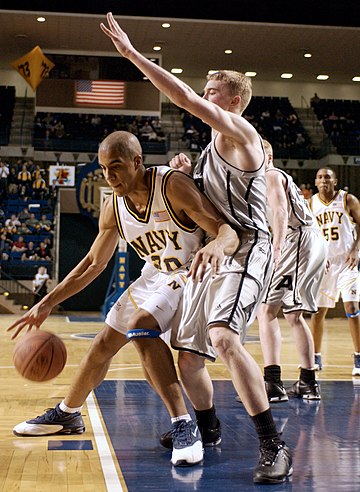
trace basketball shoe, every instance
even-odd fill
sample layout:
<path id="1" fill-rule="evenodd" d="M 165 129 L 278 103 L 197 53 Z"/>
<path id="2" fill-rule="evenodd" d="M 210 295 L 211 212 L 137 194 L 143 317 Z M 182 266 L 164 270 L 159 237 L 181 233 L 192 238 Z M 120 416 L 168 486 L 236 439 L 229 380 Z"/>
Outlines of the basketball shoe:
<path id="1" fill-rule="evenodd" d="M 352 372 L 352 376 L 360 376 L 360 354 L 354 354 L 354 366 Z"/>
<path id="2" fill-rule="evenodd" d="M 254 471 L 253 479 L 254 483 L 275 484 L 284 482 L 293 472 L 292 465 L 292 459 L 290 450 L 283 441 L 274 441 L 272 438 L 261 443 L 260 448 L 260 457 L 259 462 Z"/>
<path id="3" fill-rule="evenodd" d="M 42 436 L 56 434 L 82 434 L 85 430 L 84 423 L 80 412 L 72 413 L 63 412 L 59 407 L 58 403 L 55 408 L 48 409 L 45 413 L 33 419 L 20 423 L 13 428 L 13 433 L 18 436 Z"/>
<path id="4" fill-rule="evenodd" d="M 203 445 L 200 432 L 196 422 L 192 421 L 181 420 L 173 423 L 172 441 L 173 439 L 173 448 L 171 461 L 174 466 L 191 466 L 201 462 L 203 459 Z"/>
<path id="5" fill-rule="evenodd" d="M 284 401 L 288 401 L 288 396 L 282 382 L 268 381 L 265 380 L 265 386 L 269 402 L 271 403 L 275 403 Z"/>
<path id="6" fill-rule="evenodd" d="M 294 383 L 291 387 L 287 389 L 287 395 L 291 398 L 301 398 L 305 400 L 320 400 L 321 398 L 320 390 L 319 386 L 315 380 L 308 383 L 305 382 L 300 379 Z"/>
<path id="7" fill-rule="evenodd" d="M 200 426 L 198 421 L 198 425 L 202 439 L 203 445 L 206 447 L 212 447 L 220 444 L 221 440 L 221 425 L 219 420 L 217 418 L 217 425 L 213 428 L 207 428 Z M 173 428 L 167 432 L 162 434 L 160 437 L 160 444 L 168 449 L 173 449 Z"/>
<path id="8" fill-rule="evenodd" d="M 321 354 L 319 353 L 315 353 L 314 364 L 314 369 L 317 371 L 321 371 L 323 366 L 322 365 L 322 361 Z"/>

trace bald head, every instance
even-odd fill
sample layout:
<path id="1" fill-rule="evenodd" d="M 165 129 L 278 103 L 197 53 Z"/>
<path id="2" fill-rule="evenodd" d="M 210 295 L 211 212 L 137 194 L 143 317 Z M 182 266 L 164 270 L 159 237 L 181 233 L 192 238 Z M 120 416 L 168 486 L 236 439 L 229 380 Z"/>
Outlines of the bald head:
<path id="1" fill-rule="evenodd" d="M 114 153 L 120 156 L 126 160 L 132 161 L 136 156 L 142 155 L 142 149 L 140 143 L 135 135 L 129 132 L 123 131 L 116 131 L 107 136 L 101 143 L 99 147 L 99 153 Z"/>

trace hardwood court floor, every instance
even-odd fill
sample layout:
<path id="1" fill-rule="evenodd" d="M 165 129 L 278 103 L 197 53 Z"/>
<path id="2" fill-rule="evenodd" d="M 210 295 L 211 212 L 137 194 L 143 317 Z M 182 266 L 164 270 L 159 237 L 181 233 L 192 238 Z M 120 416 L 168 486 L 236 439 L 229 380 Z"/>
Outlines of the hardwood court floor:
<path id="1" fill-rule="evenodd" d="M 253 486 L 250 475 L 257 459 L 257 444 L 251 424 L 241 405 L 234 400 L 235 393 L 229 380 L 227 371 L 221 363 L 208 364 L 210 373 L 215 381 L 216 404 L 223 423 L 223 444 L 215 450 L 207 450 L 204 465 L 185 470 L 173 469 L 169 463 L 170 454 L 158 445 L 158 434 L 168 429 L 169 420 L 159 399 L 143 380 L 142 370 L 133 347 L 129 344 L 114 357 L 106 381 L 89 397 L 83 410 L 86 432 L 78 436 L 15 437 L 12 433 L 13 426 L 22 421 L 39 415 L 62 399 L 68 388 L 73 374 L 90 343 L 89 339 L 73 338 L 74 334 L 94 334 L 101 329 L 103 323 L 95 321 L 97 313 L 70 317 L 71 322 L 64 316 L 51 316 L 42 327 L 60 335 L 68 348 L 68 363 L 62 374 L 51 382 L 35 383 L 27 381 L 17 374 L 12 363 L 12 351 L 14 343 L 5 329 L 17 317 L 0 315 L 0 379 L 1 389 L 0 414 L 0 492 L 43 492 L 168 491 L 201 491 L 214 492 L 242 490 L 291 491 L 339 491 L 354 492 L 360 490 L 360 451 L 359 447 L 360 411 L 360 377 L 352 378 L 352 346 L 346 319 L 328 319 L 323 347 L 324 370 L 319 375 L 323 393 L 323 400 L 320 405 L 309 405 L 296 401 L 292 404 L 273 405 L 273 412 L 278 426 L 285 426 L 284 435 L 294 451 L 294 476 L 292 482 L 275 486 Z M 291 334 L 285 321 L 281 320 L 283 339 L 283 380 L 293 380 L 298 377 L 297 358 Z M 262 361 L 256 323 L 250 331 L 247 347 L 262 367 Z M 241 442 L 234 437 L 241 436 Z"/>

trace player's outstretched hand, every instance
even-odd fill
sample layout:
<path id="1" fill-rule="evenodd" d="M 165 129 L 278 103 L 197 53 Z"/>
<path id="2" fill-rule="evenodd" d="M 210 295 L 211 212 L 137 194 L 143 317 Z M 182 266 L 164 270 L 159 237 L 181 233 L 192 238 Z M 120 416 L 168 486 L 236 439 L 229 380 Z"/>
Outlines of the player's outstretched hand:
<path id="1" fill-rule="evenodd" d="M 117 22 L 114 17 L 112 13 L 107 13 L 107 17 L 108 27 L 101 23 L 100 27 L 105 34 L 112 40 L 117 50 L 122 56 L 127 57 L 134 49 L 126 33 L 122 30 Z"/>
<path id="2" fill-rule="evenodd" d="M 12 333 L 11 339 L 15 339 L 20 332 L 25 328 L 28 333 L 34 326 L 37 329 L 39 329 L 41 325 L 49 315 L 51 313 L 51 309 L 46 307 L 40 303 L 33 307 L 20 318 L 11 325 L 7 330 L 8 331 L 16 330 Z"/>
<path id="3" fill-rule="evenodd" d="M 197 280 L 202 281 L 207 268 L 210 263 L 212 274 L 214 278 L 219 272 L 220 267 L 225 257 L 223 248 L 216 240 L 211 241 L 204 247 L 197 252 L 193 260 L 187 276 L 192 278 L 193 281 Z"/>
<path id="4" fill-rule="evenodd" d="M 172 158 L 169 163 L 169 166 L 174 169 L 184 172 L 186 174 L 191 174 L 192 166 L 191 161 L 186 154 L 182 153 L 180 153 Z"/>

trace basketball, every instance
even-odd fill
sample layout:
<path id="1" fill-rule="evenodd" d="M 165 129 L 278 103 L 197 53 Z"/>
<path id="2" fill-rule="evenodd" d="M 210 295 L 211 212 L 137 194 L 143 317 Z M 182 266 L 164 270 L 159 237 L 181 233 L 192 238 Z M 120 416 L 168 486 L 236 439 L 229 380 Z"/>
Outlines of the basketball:
<path id="1" fill-rule="evenodd" d="M 56 334 L 41 330 L 27 332 L 16 344 L 13 353 L 13 360 L 15 367 L 20 374 L 25 378 L 32 381 L 47 381 L 56 377 L 64 368 L 67 358 L 67 353 L 65 345 L 61 339 Z"/>

